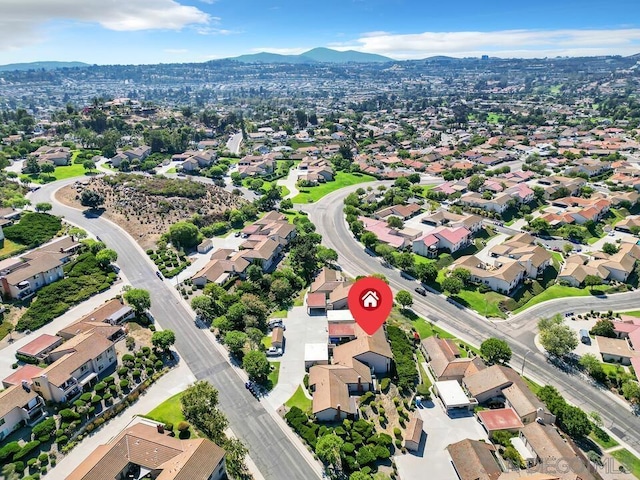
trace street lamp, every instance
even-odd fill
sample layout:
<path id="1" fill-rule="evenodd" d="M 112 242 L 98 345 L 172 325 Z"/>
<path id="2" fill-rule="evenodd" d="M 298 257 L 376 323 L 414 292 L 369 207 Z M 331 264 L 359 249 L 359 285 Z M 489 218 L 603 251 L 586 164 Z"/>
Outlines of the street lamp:
<path id="1" fill-rule="evenodd" d="M 521 371 L 521 376 L 524 376 L 524 371 L 526 359 L 528 355 L 529 354 L 533 352 L 530 350 L 526 350 L 528 351 L 524 354 L 523 359 Z"/>

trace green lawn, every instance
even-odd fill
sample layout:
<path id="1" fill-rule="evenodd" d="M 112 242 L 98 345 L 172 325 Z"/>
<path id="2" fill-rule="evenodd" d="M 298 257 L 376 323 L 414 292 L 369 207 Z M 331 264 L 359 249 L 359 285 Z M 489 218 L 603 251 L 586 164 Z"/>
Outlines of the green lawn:
<path id="1" fill-rule="evenodd" d="M 617 373 L 618 371 L 618 367 L 622 367 L 621 366 L 620 364 L 609 363 L 605 362 L 601 362 L 602 367 L 605 374 L 609 374 L 610 372 Z"/>
<path id="2" fill-rule="evenodd" d="M 16 243 L 10 240 L 5 238 L 3 247 L 0 251 L 0 258 L 7 258 L 14 255 L 27 249 L 27 246 Z"/>
<path id="3" fill-rule="evenodd" d="M 271 390 L 277 385 L 279 377 L 280 362 L 270 362 L 273 368 L 270 374 L 269 374 L 267 383 L 266 388 L 269 390 Z"/>
<path id="4" fill-rule="evenodd" d="M 522 377 L 529 388 L 534 394 L 537 394 L 538 392 L 542 387 L 538 384 L 534 382 L 526 377 Z"/>
<path id="5" fill-rule="evenodd" d="M 276 311 L 275 311 L 269 315 L 269 318 L 287 318 L 288 312 L 288 310 L 278 310 Z"/>
<path id="6" fill-rule="evenodd" d="M 173 167 L 169 169 L 165 172 L 168 174 L 173 174 L 177 173 L 176 167 Z"/>
<path id="7" fill-rule="evenodd" d="M 452 297 L 456 301 L 487 317 L 506 318 L 506 315 L 499 309 L 499 302 L 506 298 L 504 295 L 491 291 L 492 292 L 482 293 L 477 290 L 479 289 L 464 289 Z"/>
<path id="8" fill-rule="evenodd" d="M 404 314 L 398 309 L 394 307 L 388 319 L 392 322 L 401 323 L 410 323 L 418 333 L 422 339 L 435 335 L 436 333 L 442 338 L 455 338 L 453 335 L 436 326 L 429 323 L 424 319 L 414 314 L 410 316 Z"/>
<path id="9" fill-rule="evenodd" d="M 311 413 L 312 409 L 312 400 L 305 395 L 304 388 L 301 384 L 293 395 L 285 404 L 288 408 L 296 407 L 300 408 L 304 412 Z"/>
<path id="10" fill-rule="evenodd" d="M 552 253 L 551 251 L 552 258 L 554 265 L 559 272 L 560 268 L 560 267 L 563 262 L 563 257 L 561 253 L 553 251 Z"/>
<path id="11" fill-rule="evenodd" d="M 611 437 L 607 440 L 606 441 L 601 439 L 592 431 L 588 436 L 588 437 L 604 449 L 607 449 L 615 447 L 619 445 L 619 444 L 616 440 Z"/>
<path id="12" fill-rule="evenodd" d="M 426 389 L 430 388 L 432 384 L 429 377 L 425 371 L 422 364 L 427 362 L 420 350 L 418 350 L 417 353 L 418 363 L 418 367 L 422 381 L 421 384 Z"/>
<path id="13" fill-rule="evenodd" d="M 182 391 L 166 400 L 143 417 L 145 417 L 165 424 L 172 423 L 176 431 L 179 423 L 186 420 L 183 414 L 180 399 L 183 393 Z M 191 437 L 197 436 L 195 429 L 191 426 Z"/>
<path id="14" fill-rule="evenodd" d="M 487 122 L 491 124 L 494 124 L 499 123 L 504 121 L 505 117 L 504 115 L 498 114 L 494 112 L 490 112 L 487 116 Z"/>
<path id="15" fill-rule="evenodd" d="M 626 315 L 636 317 L 640 317 L 640 311 L 630 311 L 628 312 L 624 312 L 620 314 L 622 315 Z"/>
<path id="16" fill-rule="evenodd" d="M 73 165 L 57 167 L 56 168 L 53 175 L 56 180 L 60 180 L 85 175 L 86 171 L 82 164 L 71 164 Z"/>
<path id="17" fill-rule="evenodd" d="M 615 458 L 627 468 L 636 478 L 640 478 L 640 459 L 639 459 L 626 449 L 625 449 L 615 451 L 610 454 Z"/>
<path id="18" fill-rule="evenodd" d="M 579 288 L 555 284 L 546 289 L 545 291 L 529 300 L 525 305 L 515 310 L 514 313 L 519 313 L 539 303 L 558 298 L 571 297 L 588 296 L 592 294 L 587 288 Z M 594 287 L 594 291 L 602 291 L 602 288 Z"/>
<path id="19" fill-rule="evenodd" d="M 267 335 L 263 337 L 262 341 L 262 345 L 267 349 L 271 347 L 271 335 Z"/>
<path id="20" fill-rule="evenodd" d="M 301 188 L 299 194 L 292 198 L 293 203 L 309 203 L 317 201 L 327 194 L 344 187 L 375 180 L 375 178 L 371 176 L 363 174 L 348 173 L 342 172 L 337 172 L 334 181 L 329 182 L 313 187 L 309 187 Z"/>

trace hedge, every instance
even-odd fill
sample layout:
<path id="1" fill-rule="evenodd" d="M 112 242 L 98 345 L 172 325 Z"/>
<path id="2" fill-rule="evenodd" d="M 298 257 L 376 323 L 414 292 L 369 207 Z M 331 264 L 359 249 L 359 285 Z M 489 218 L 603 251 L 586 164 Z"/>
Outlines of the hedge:
<path id="1" fill-rule="evenodd" d="M 393 354 L 396 367 L 396 372 L 398 379 L 397 385 L 401 392 L 407 392 L 412 390 L 419 378 L 414 357 L 414 344 L 408 337 L 403 330 L 398 327 L 389 325 L 387 328 L 387 333 Z"/>
<path id="2" fill-rule="evenodd" d="M 32 432 L 33 436 L 37 438 L 45 436 L 50 436 L 56 429 L 56 423 L 54 417 L 50 417 L 33 427 Z"/>
<path id="3" fill-rule="evenodd" d="M 21 449 L 21 450 L 14 455 L 14 461 L 22 458 L 26 456 L 30 453 L 35 449 L 39 447 L 41 442 L 39 440 L 35 440 L 25 444 Z"/>

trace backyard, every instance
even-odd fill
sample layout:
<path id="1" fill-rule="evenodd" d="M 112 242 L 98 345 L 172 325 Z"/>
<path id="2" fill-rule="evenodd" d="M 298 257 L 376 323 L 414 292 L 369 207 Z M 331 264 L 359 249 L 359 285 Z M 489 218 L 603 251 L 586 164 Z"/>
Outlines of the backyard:
<path id="1" fill-rule="evenodd" d="M 334 191 L 348 186 L 375 180 L 375 178 L 371 176 L 359 173 L 355 173 L 337 172 L 334 180 L 317 186 L 301 188 L 299 194 L 292 198 L 293 203 L 309 203 L 317 201 L 326 195 Z"/>

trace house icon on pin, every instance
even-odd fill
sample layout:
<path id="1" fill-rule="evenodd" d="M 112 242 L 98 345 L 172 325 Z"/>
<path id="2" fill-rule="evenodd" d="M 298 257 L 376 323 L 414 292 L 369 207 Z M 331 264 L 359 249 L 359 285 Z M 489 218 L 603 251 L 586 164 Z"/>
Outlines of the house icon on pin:
<path id="1" fill-rule="evenodd" d="M 368 309 L 373 309 L 377 308 L 380 300 L 378 291 L 372 290 L 367 290 L 361 298 L 361 304 L 363 308 Z"/>

